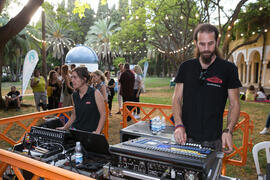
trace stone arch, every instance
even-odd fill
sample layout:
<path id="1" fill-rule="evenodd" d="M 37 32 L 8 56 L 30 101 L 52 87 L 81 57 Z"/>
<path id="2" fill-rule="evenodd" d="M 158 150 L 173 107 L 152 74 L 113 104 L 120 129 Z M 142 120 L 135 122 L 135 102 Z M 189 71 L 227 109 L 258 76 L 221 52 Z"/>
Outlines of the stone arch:
<path id="1" fill-rule="evenodd" d="M 246 82 L 246 74 L 245 76 L 246 72 L 246 65 L 244 57 L 244 54 L 243 53 L 239 53 L 236 60 L 236 64 L 238 68 L 238 75 L 241 82 L 244 83 Z"/>
<path id="2" fill-rule="evenodd" d="M 249 55 L 248 57 L 249 57 L 248 61 L 250 65 L 250 70 L 249 68 L 250 72 L 248 73 L 249 75 L 249 79 L 251 84 L 257 84 L 259 83 L 260 69 L 262 68 L 261 57 L 261 53 L 259 51 L 255 50 L 251 51 L 250 51 Z"/>

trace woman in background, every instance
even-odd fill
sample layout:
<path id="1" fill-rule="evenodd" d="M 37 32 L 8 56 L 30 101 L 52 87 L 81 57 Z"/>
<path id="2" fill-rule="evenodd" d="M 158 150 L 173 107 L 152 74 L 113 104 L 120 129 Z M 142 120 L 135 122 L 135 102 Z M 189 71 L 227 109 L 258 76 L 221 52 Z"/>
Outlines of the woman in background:
<path id="1" fill-rule="evenodd" d="M 62 80 L 62 89 L 60 101 L 61 101 L 63 107 L 71 106 L 72 104 L 72 99 L 71 95 L 74 91 L 73 86 L 72 88 L 71 78 L 69 74 L 68 67 L 67 65 L 63 65 L 61 70 L 63 82 Z"/>
<path id="2" fill-rule="evenodd" d="M 57 72 L 53 70 L 52 69 L 49 73 L 49 78 L 47 91 L 48 95 L 48 109 L 53 109 L 58 108 L 58 105 L 60 101 L 61 89 L 61 82 L 58 78 L 57 76 Z"/>
<path id="3" fill-rule="evenodd" d="M 265 94 L 264 88 L 263 87 L 259 87 L 259 91 L 257 91 L 256 96 L 256 101 L 263 101 L 267 100 L 267 98 Z"/>
<path id="4" fill-rule="evenodd" d="M 105 78 L 106 76 L 108 84 L 107 87 L 108 99 L 109 111 L 110 109 L 109 115 L 112 116 L 111 112 L 112 106 L 113 96 L 114 98 L 115 92 L 114 90 L 115 84 L 114 78 L 113 80 L 110 75 L 110 71 L 106 71 L 105 74 Z"/>
<path id="5" fill-rule="evenodd" d="M 37 69 L 35 69 L 33 74 L 34 76 L 31 80 L 31 87 L 33 91 L 34 95 L 35 102 L 36 108 L 39 112 L 40 110 L 40 106 L 42 106 L 43 110 L 46 110 L 47 108 L 47 94 L 46 90 L 47 88 L 47 84 L 44 78 L 40 75 L 40 71 Z"/>
<path id="6" fill-rule="evenodd" d="M 94 87 L 100 91 L 104 98 L 107 103 L 108 99 L 107 101 L 106 85 L 106 80 L 105 76 L 103 72 L 99 70 L 97 70 L 92 73 L 92 78 L 94 83 Z"/>
<path id="7" fill-rule="evenodd" d="M 255 87 L 252 85 L 250 85 L 246 91 L 246 96 L 245 100 L 248 101 L 255 101 Z"/>
<path id="8" fill-rule="evenodd" d="M 140 99 L 139 99 L 142 88 L 143 79 L 142 78 L 142 73 L 143 75 L 141 67 L 139 65 L 135 65 L 134 69 L 135 75 L 134 89 L 134 102 L 140 102 Z M 140 119 L 140 109 L 141 108 L 137 107 L 137 110 L 135 115 L 133 116 L 137 119 Z"/>

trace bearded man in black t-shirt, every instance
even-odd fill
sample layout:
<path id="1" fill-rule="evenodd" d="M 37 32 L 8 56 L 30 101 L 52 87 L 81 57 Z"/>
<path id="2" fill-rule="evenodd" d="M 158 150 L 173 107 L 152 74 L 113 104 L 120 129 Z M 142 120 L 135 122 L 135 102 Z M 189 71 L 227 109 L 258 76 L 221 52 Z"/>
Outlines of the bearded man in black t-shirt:
<path id="1" fill-rule="evenodd" d="M 233 64 L 222 59 L 217 46 L 217 41 L 219 33 L 215 26 L 208 24 L 199 24 L 195 30 L 193 36 L 196 47 L 195 56 L 197 58 L 183 62 L 179 68 L 178 72 L 175 79 L 176 84 L 173 99 L 173 114 L 175 122 L 175 128 L 174 135 L 176 142 L 183 144 L 187 142 L 195 143 L 199 143 L 204 146 L 208 146 L 219 151 L 223 150 L 226 153 L 230 153 L 233 151 L 232 132 L 239 118 L 240 111 L 239 94 L 239 88 L 241 84 L 238 77 L 237 67 Z M 227 99 L 229 99 L 229 110 L 227 123 L 227 127 L 223 129 L 223 114 Z"/>
<path id="2" fill-rule="evenodd" d="M 8 107 L 12 106 L 16 107 L 16 111 L 18 111 L 20 108 L 20 92 L 16 90 L 16 88 L 17 87 L 13 86 L 12 85 L 11 90 L 5 97 L 5 109 L 7 112 L 8 108 Z"/>

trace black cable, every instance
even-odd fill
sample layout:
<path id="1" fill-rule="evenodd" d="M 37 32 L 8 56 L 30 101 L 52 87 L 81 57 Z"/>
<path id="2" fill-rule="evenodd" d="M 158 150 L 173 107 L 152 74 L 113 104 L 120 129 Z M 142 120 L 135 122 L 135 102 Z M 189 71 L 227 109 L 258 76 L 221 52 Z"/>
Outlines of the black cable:
<path id="1" fill-rule="evenodd" d="M 71 153 L 68 159 L 71 167 L 71 171 L 72 169 L 72 168 L 76 170 L 77 172 L 77 173 L 81 174 L 81 172 L 76 168 L 76 164 L 75 167 L 73 166 L 71 158 Z"/>

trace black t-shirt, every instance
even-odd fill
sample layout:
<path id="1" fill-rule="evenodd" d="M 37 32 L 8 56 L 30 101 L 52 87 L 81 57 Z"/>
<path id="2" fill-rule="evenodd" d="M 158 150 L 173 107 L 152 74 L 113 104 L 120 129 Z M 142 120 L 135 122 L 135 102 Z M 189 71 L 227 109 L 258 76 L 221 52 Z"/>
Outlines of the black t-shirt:
<path id="1" fill-rule="evenodd" d="M 17 91 L 14 92 L 11 91 L 6 95 L 12 98 L 15 98 L 21 94 L 19 93 L 21 92 Z"/>
<path id="2" fill-rule="evenodd" d="M 76 115 L 76 118 L 72 125 L 72 127 L 73 127 L 80 130 L 92 132 L 93 131 L 95 131 L 98 125 L 100 117 L 100 115 L 95 99 L 95 89 L 89 86 L 87 91 L 85 95 L 81 99 L 78 91 L 74 92 L 73 94 L 73 98 Z"/>
<path id="3" fill-rule="evenodd" d="M 114 83 L 115 85 L 115 83 L 114 79 L 110 79 L 109 83 L 108 81 L 108 86 L 112 86 Z M 114 93 L 114 88 L 109 88 L 111 96 L 114 96 L 115 92 Z"/>
<path id="4" fill-rule="evenodd" d="M 175 79 L 175 83 L 184 83 L 183 96 L 182 116 L 182 120 L 186 130 L 187 137 L 199 141 L 212 141 L 221 138 L 223 122 L 223 114 L 227 99 L 228 95 L 228 89 L 232 89 L 241 87 L 241 83 L 238 77 L 238 72 L 237 67 L 233 64 L 227 61 L 225 61 L 217 57 L 214 62 L 205 70 L 203 70 L 198 59 L 189 60 L 181 64 Z"/>

